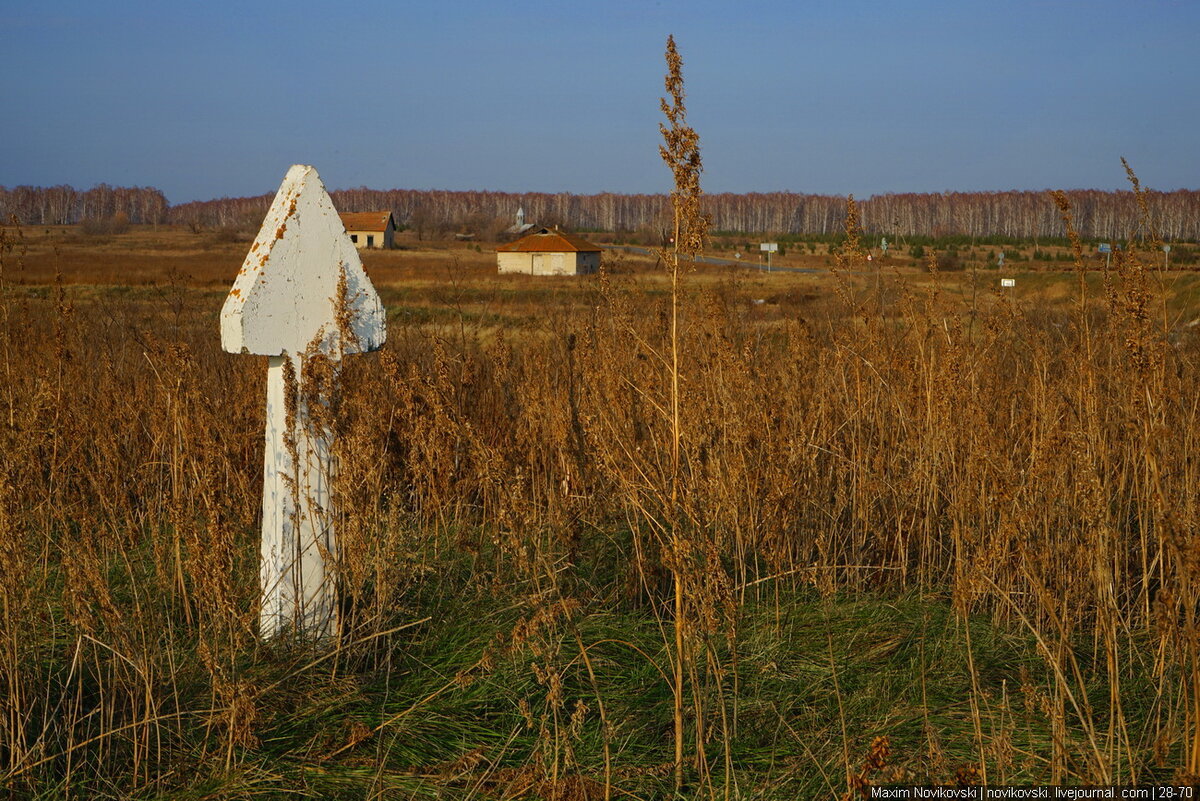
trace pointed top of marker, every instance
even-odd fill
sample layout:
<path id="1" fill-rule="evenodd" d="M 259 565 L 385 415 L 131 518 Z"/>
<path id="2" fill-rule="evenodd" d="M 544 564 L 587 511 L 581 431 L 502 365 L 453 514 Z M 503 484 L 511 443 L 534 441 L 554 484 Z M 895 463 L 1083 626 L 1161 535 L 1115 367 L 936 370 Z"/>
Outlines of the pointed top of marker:
<path id="1" fill-rule="evenodd" d="M 327 354 L 359 353 L 379 349 L 386 339 L 386 320 L 383 306 L 315 168 L 297 164 L 289 169 L 221 311 L 222 346 L 228 352 L 266 355 L 301 354 L 314 344 Z"/>

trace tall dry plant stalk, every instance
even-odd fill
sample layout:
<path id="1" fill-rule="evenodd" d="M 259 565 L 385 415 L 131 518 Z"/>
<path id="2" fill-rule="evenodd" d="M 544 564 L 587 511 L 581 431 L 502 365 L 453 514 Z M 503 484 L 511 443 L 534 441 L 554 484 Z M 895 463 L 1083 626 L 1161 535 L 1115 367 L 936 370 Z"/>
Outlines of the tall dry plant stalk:
<path id="1" fill-rule="evenodd" d="M 693 257 L 702 250 L 710 219 L 700 211 L 700 176 L 702 169 L 698 134 L 688 125 L 681 57 L 672 36 L 668 37 L 665 55 L 667 70 L 664 83 L 667 97 L 660 98 L 660 107 L 668 122 L 659 126 L 664 142 L 660 147 L 660 156 L 672 172 L 674 186 L 670 194 L 672 208 L 673 236 L 661 255 L 671 275 L 671 294 L 669 383 L 671 446 L 669 484 L 668 552 L 674 592 L 674 772 L 676 791 L 682 788 L 684 777 L 684 685 L 685 663 L 691 658 L 688 652 L 683 570 L 685 562 L 692 558 L 691 548 L 686 544 L 680 510 L 681 456 L 679 311 L 681 287 L 680 253 Z M 697 740 L 697 749 L 703 746 L 703 738 Z"/>

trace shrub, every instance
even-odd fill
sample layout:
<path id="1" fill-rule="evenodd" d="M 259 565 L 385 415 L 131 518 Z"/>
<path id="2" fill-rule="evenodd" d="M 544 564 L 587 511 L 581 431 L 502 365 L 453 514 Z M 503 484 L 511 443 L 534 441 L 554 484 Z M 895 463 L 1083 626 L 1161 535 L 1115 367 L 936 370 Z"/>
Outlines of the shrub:
<path id="1" fill-rule="evenodd" d="M 121 211 L 108 218 L 92 218 L 84 219 L 80 225 L 80 230 L 85 234 L 90 236 L 105 235 L 116 235 L 126 233 L 129 229 L 130 224 L 128 216 Z"/>
<path id="2" fill-rule="evenodd" d="M 939 271 L 945 272 L 960 271 L 965 268 L 965 264 L 959 257 L 957 252 L 952 250 L 937 255 L 937 262 Z"/>

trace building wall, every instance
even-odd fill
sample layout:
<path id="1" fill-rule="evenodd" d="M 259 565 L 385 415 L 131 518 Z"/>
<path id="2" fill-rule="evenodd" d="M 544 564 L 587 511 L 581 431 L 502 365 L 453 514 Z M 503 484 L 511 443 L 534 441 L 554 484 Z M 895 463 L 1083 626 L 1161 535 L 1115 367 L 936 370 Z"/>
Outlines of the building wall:
<path id="1" fill-rule="evenodd" d="M 497 252 L 499 274 L 515 273 L 532 274 L 532 258 L 533 254 L 522 252 Z"/>
<path id="2" fill-rule="evenodd" d="M 374 237 L 374 243 L 371 247 L 378 248 L 392 248 L 394 244 L 394 233 L 390 227 L 385 231 L 346 231 L 353 238 L 357 238 L 354 243 L 357 248 L 364 249 L 368 247 L 367 242 L 367 237 L 370 236 Z"/>
<path id="3" fill-rule="evenodd" d="M 527 252 L 498 252 L 498 270 L 500 274 L 515 273 L 538 275 L 566 275 L 589 274 L 599 271 L 600 254 L 595 252 L 588 253 L 562 252 L 531 253 Z"/>
<path id="4" fill-rule="evenodd" d="M 575 253 L 549 252 L 547 253 L 532 253 L 532 274 L 537 275 L 570 275 L 575 274 Z"/>

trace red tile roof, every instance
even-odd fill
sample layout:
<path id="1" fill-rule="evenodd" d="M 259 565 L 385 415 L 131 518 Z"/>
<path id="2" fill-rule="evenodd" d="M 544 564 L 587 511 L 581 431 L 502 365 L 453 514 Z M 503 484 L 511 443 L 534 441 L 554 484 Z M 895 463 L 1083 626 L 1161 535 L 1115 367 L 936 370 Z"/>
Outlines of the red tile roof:
<path id="1" fill-rule="evenodd" d="M 339 213 L 342 222 L 347 231 L 369 231 L 382 232 L 386 230 L 392 215 L 390 211 L 374 212 Z"/>
<path id="2" fill-rule="evenodd" d="M 600 252 L 602 248 L 576 235 L 560 231 L 548 231 L 544 230 L 526 236 L 511 243 L 500 245 L 495 249 L 499 252 Z"/>

